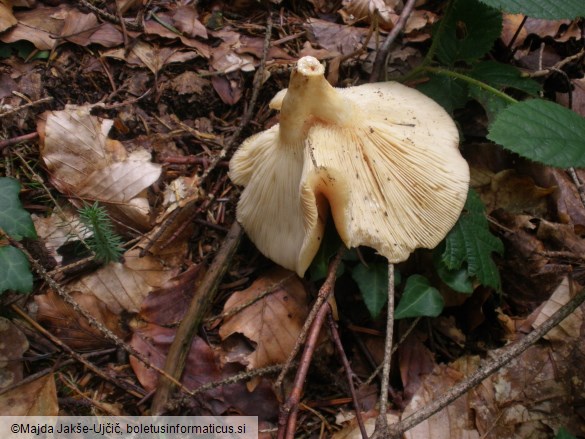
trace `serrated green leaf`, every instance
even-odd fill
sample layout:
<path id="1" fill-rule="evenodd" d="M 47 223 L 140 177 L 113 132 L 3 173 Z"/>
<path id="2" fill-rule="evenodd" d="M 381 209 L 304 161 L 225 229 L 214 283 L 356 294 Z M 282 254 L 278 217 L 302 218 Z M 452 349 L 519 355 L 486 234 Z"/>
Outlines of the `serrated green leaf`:
<path id="1" fill-rule="evenodd" d="M 7 290 L 11 290 L 23 293 L 28 293 L 32 291 L 33 285 L 33 278 L 30 269 L 29 263 L 25 255 L 17 248 L 10 246 L 0 247 L 0 293 Z"/>
<path id="2" fill-rule="evenodd" d="M 511 105 L 509 101 L 478 86 L 474 85 L 469 85 L 469 96 L 481 104 L 485 111 L 490 123 L 494 121 L 499 113 L 509 105 Z"/>
<path id="3" fill-rule="evenodd" d="M 585 167 L 585 119 L 574 112 L 555 103 L 538 99 L 534 99 L 513 104 L 501 111 L 489 129 L 488 138 L 508 149 L 526 158 L 552 166 L 559 167 Z"/>
<path id="4" fill-rule="evenodd" d="M 502 29 L 502 15 L 498 10 L 480 3 L 476 0 L 454 0 L 454 4 L 450 14 L 443 20 L 447 20 L 443 27 L 443 31 L 439 36 L 436 55 L 443 64 L 452 65 L 459 61 L 471 62 L 480 58 L 491 50 L 496 39 L 500 36 Z M 434 29 L 439 29 L 438 24 Z"/>
<path id="5" fill-rule="evenodd" d="M 444 244 L 435 249 L 433 253 L 433 260 L 437 273 L 443 282 L 453 290 L 460 293 L 470 294 L 474 291 L 472 278 L 470 276 L 466 268 L 462 268 L 453 270 L 450 270 L 443 261 L 441 257 L 445 248 Z"/>
<path id="6" fill-rule="evenodd" d="M 388 265 L 380 263 L 373 263 L 368 266 L 361 264 L 352 269 L 352 277 L 358 285 L 367 308 L 372 318 L 376 319 L 379 315 L 388 298 Z"/>
<path id="7" fill-rule="evenodd" d="M 499 238 L 491 234 L 488 223 L 481 200 L 475 191 L 470 189 L 463 213 L 456 224 L 445 239 L 445 250 L 442 255 L 442 260 L 449 270 L 458 270 L 467 262 L 467 271 L 470 276 L 476 276 L 482 285 L 490 286 L 496 290 L 500 290 L 500 281 L 499 272 L 492 258 L 492 253 L 503 254 L 503 244 Z"/>
<path id="8" fill-rule="evenodd" d="M 516 14 L 523 14 L 531 17 L 551 20 L 564 19 L 574 19 L 580 17 L 585 16 L 585 2 L 582 0 L 480 0 L 482 3 L 509 13 Z"/>
<path id="9" fill-rule="evenodd" d="M 19 199 L 20 183 L 15 179 L 4 177 L 0 177 L 0 227 L 11 237 L 16 240 L 20 240 L 25 237 L 30 238 L 38 238 L 30 214 L 22 208 L 22 205 Z"/>
<path id="10" fill-rule="evenodd" d="M 530 78 L 524 77 L 518 69 L 508 64 L 504 64 L 493 61 L 484 61 L 474 65 L 469 72 L 469 76 L 479 80 L 495 88 L 502 90 L 502 89 L 511 88 L 519 90 L 536 97 L 541 90 L 539 83 Z"/>
<path id="11" fill-rule="evenodd" d="M 436 288 L 430 286 L 429 282 L 424 276 L 418 275 L 413 275 L 408 278 L 404 292 L 394 314 L 395 319 L 424 316 L 436 317 L 442 312 L 444 305 L 444 299 Z"/>
<path id="12" fill-rule="evenodd" d="M 466 103 L 468 99 L 468 88 L 466 84 L 451 77 L 433 74 L 429 74 L 429 80 L 426 82 L 418 86 L 417 89 L 440 104 L 448 112 L 452 114 L 455 109 L 462 108 Z"/>

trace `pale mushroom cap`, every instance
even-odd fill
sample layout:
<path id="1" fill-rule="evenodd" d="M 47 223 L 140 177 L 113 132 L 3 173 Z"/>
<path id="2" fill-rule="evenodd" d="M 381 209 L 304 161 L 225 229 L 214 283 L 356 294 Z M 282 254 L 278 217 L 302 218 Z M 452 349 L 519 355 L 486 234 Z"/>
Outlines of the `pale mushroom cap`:
<path id="1" fill-rule="evenodd" d="M 230 176 L 234 182 L 245 186 L 238 207 L 237 217 L 256 246 L 269 258 L 302 276 L 318 251 L 329 207 L 339 235 L 348 247 L 370 246 L 394 263 L 405 260 L 415 248 L 434 248 L 455 224 L 465 202 L 469 181 L 469 167 L 458 151 L 458 132 L 453 121 L 442 107 L 418 91 L 394 82 L 370 84 L 343 89 L 334 89 L 324 79 L 322 66 L 312 56 L 300 59 L 285 96 L 280 92 L 270 105 L 277 108 L 282 106 L 280 124 L 245 141 L 230 163 Z"/>

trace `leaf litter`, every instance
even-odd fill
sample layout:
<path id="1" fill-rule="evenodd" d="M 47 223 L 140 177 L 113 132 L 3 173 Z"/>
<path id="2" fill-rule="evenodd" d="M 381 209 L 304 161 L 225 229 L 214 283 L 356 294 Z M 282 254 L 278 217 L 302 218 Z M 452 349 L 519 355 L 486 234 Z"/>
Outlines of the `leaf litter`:
<path id="1" fill-rule="evenodd" d="M 38 131 L 41 153 L 23 145 L 6 151 L 18 166 L 13 149 L 33 164 L 34 173 L 18 174 L 31 183 L 24 189 L 25 208 L 35 211 L 38 235 L 58 265 L 55 275 L 92 316 L 122 338 L 160 367 L 191 297 L 233 220 L 236 195 L 220 165 L 207 182 L 197 179 L 224 147 L 250 97 L 251 74 L 258 68 L 263 49 L 264 11 L 257 7 L 223 6 L 223 16 L 203 6 L 165 4 L 145 18 L 141 29 L 134 20 L 142 6 L 135 2 L 119 5 L 128 27 L 83 8 L 18 3 L 18 9 L 0 1 L 0 113 L 51 95 L 53 102 L 25 109 L 1 128 L 3 139 Z M 543 319 L 568 300 L 574 280 L 583 281 L 582 238 L 585 214 L 577 189 L 565 171 L 539 166 L 505 153 L 487 153 L 472 140 L 485 133 L 485 114 L 476 110 L 467 112 L 464 149 L 474 166 L 474 186 L 481 196 L 492 228 L 505 245 L 505 257 L 496 258 L 505 296 L 475 286 L 471 296 L 453 292 L 436 278 L 431 280 L 453 305 L 429 330 L 412 333 L 396 354 L 400 372 L 393 377 L 394 419 L 412 412 L 477 368 L 478 356 L 497 356 L 497 349 Z M 544 437 L 561 426 L 583 433 L 583 419 L 575 408 L 582 400 L 583 322 L 581 309 L 511 364 L 446 409 L 407 433 L 407 437 L 482 437 Z M 280 363 L 285 359 L 305 319 L 310 298 L 307 287 L 296 277 L 234 314 L 229 311 L 252 300 L 288 275 L 263 270 L 270 265 L 246 245 L 231 265 L 212 310 L 216 316 L 193 342 L 187 359 L 184 385 L 191 390 L 237 374 Z M 249 135 L 267 126 L 273 115 L 266 110 L 268 99 L 285 84 L 293 61 L 307 53 L 324 60 L 339 60 L 363 47 L 369 31 L 365 20 L 356 21 L 324 2 L 311 2 L 320 13 L 284 8 L 282 25 L 272 36 L 282 42 L 270 48 L 258 114 L 247 129 Z M 98 200 L 106 206 L 119 232 L 130 242 L 122 261 L 102 266 L 86 264 L 75 270 L 69 267 L 71 242 L 79 242 L 79 231 L 62 229 L 63 224 L 75 224 L 74 207 Z M 511 39 L 522 17 L 505 15 L 502 43 L 514 45 L 514 60 L 530 72 L 557 65 L 580 34 L 575 22 L 529 19 L 515 41 Z M 191 401 L 178 400 L 178 412 L 260 414 L 261 420 L 275 423 L 278 405 L 269 378 L 254 378 L 209 389 Z M 49 288 L 39 285 L 31 312 L 47 328 L 77 350 L 90 353 L 113 345 L 100 331 L 87 323 Z M 0 395 L 1 413 L 54 414 L 60 408 L 53 372 Z M 391 54 L 389 74 L 410 71 L 421 60 L 421 42 L 429 40 L 432 26 L 444 11 L 422 1 L 407 24 L 404 44 Z M 363 317 L 363 304 L 352 281 L 344 277 L 350 309 L 340 309 L 369 331 L 367 348 L 360 347 L 360 332 L 345 328 L 352 365 L 363 381 L 372 369 L 367 353 L 381 353 L 380 323 Z M 330 375 L 340 365 L 326 353 L 314 370 L 305 399 L 325 417 L 353 410 L 346 402 L 335 408 L 336 396 L 347 393 L 346 386 Z M 382 29 L 362 53 L 333 66 L 343 84 L 358 82 L 368 71 L 368 64 L 386 30 Z M 116 393 L 108 385 L 93 388 L 97 405 L 116 401 L 129 413 L 145 413 L 133 397 Z M 131 356 L 132 380 L 142 390 L 154 390 L 159 375 Z M 565 86 L 549 85 L 561 101 L 582 114 L 582 78 L 570 77 L 574 90 L 570 101 Z M 21 343 L 19 356 L 52 354 L 36 343 L 25 349 Z M 315 433 L 315 426 L 309 411 L 303 413 L 303 430 Z M 78 384 L 87 378 L 80 368 L 68 367 Z M 356 427 L 340 421 L 338 438 Z M 553 407 L 570 407 L 560 417 Z M 53 361 L 46 360 L 35 367 L 52 367 Z M 48 201 L 44 185 L 58 203 Z M 81 399 L 70 411 L 79 414 Z M 388 30 L 396 16 L 388 16 Z"/>

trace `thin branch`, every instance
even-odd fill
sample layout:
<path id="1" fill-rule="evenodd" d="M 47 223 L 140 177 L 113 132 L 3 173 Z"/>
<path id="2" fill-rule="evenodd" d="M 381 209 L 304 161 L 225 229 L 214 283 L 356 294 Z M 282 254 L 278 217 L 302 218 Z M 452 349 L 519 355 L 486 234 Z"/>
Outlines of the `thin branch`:
<path id="1" fill-rule="evenodd" d="M 585 301 L 585 288 L 551 316 L 540 326 L 535 329 L 521 340 L 498 351 L 498 356 L 490 361 L 483 362 L 475 372 L 464 380 L 454 386 L 444 394 L 412 415 L 397 423 L 390 426 L 390 437 L 401 437 L 403 433 L 407 431 L 441 410 L 483 381 L 492 374 L 510 362 L 535 343 L 561 322 Z"/>
<path id="2" fill-rule="evenodd" d="M 390 50 L 392 44 L 403 29 L 414 7 L 416 0 L 408 0 L 404 7 L 396 24 L 390 32 L 376 56 L 369 82 L 377 82 L 384 79 L 382 74 L 385 68 Z"/>

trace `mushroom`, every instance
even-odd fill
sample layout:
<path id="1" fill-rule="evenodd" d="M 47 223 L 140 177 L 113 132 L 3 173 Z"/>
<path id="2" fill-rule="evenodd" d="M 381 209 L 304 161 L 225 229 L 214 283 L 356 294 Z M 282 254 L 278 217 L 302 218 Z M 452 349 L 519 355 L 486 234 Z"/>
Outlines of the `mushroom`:
<path id="1" fill-rule="evenodd" d="M 237 219 L 258 249 L 274 262 L 303 276 L 318 250 L 323 236 L 326 221 L 330 211 L 339 236 L 348 248 L 364 245 L 373 248 L 393 263 L 404 261 L 415 248 L 434 248 L 456 223 L 465 202 L 469 181 L 469 169 L 458 148 L 458 131 L 452 119 L 442 107 L 418 91 L 395 82 L 373 83 L 342 89 L 332 87 L 324 77 L 324 68 L 317 59 L 309 56 L 300 59 L 291 75 L 289 88 L 278 93 L 269 105 L 280 112 L 280 123 L 245 140 L 231 160 L 229 174 L 233 182 L 244 187 L 237 208 Z"/>

